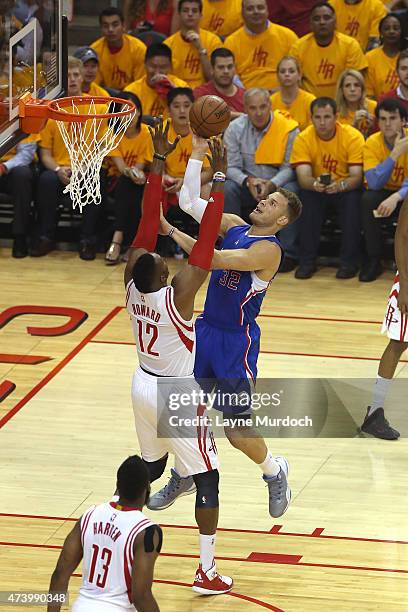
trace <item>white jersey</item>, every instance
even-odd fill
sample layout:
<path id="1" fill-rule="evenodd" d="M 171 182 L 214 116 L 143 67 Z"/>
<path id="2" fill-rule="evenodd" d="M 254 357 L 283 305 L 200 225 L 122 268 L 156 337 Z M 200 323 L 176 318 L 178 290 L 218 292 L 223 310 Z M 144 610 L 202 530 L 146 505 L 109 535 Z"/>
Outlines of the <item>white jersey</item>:
<path id="1" fill-rule="evenodd" d="M 174 290 L 172 286 L 166 286 L 155 292 L 142 294 L 136 288 L 132 279 L 126 287 L 126 306 L 132 322 L 134 336 L 138 353 L 140 367 L 158 376 L 175 377 L 191 376 L 193 372 L 195 355 L 195 332 L 193 319 L 186 321 L 178 313 L 174 303 Z"/>
<path id="2" fill-rule="evenodd" d="M 141 511 L 134 509 L 128 509 L 118 505 L 116 501 L 111 501 L 100 505 L 91 507 L 81 518 L 81 539 L 83 550 L 83 582 L 79 592 L 79 597 L 73 608 L 83 609 L 84 602 L 88 601 L 93 610 L 92 604 L 100 604 L 100 610 L 109 605 L 118 606 L 127 610 L 135 610 L 131 598 L 131 590 L 133 555 L 133 547 L 136 536 L 146 528 L 153 524 Z"/>
<path id="3" fill-rule="evenodd" d="M 408 342 L 408 315 L 401 313 L 398 306 L 398 298 L 400 289 L 399 274 L 397 273 L 388 301 L 387 310 L 383 322 L 382 333 L 387 333 L 388 338 L 403 342 Z"/>

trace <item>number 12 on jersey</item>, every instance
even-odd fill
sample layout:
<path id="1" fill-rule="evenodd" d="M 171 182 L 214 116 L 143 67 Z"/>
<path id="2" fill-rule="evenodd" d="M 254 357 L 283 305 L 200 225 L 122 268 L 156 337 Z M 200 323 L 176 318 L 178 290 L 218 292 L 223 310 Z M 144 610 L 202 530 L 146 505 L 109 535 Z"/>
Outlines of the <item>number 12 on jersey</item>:
<path id="1" fill-rule="evenodd" d="M 138 329 L 138 334 L 139 348 L 142 353 L 153 356 L 160 357 L 159 353 L 153 350 L 159 334 L 157 325 L 150 323 L 137 319 Z"/>

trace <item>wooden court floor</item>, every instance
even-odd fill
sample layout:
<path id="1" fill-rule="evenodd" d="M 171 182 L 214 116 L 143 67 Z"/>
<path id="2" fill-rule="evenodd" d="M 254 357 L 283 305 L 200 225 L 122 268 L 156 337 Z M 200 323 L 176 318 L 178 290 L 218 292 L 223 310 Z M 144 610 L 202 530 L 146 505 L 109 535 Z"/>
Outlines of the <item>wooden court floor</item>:
<path id="1" fill-rule="evenodd" d="M 0 404 L 0 590 L 46 590 L 61 545 L 74 520 L 92 504 L 107 500 L 114 490 L 116 468 L 127 455 L 138 451 L 130 399 L 130 380 L 137 360 L 128 319 L 124 311 L 123 266 L 106 268 L 101 255 L 95 262 L 81 262 L 75 253 L 57 252 L 40 260 L 11 260 L 9 249 L 0 249 L 0 396 L 9 394 Z M 198 540 L 194 522 L 194 496 L 185 497 L 162 514 L 149 513 L 164 526 L 164 548 L 157 565 L 154 591 L 163 612 L 282 610 L 286 612 L 333 611 L 399 611 L 408 610 L 408 521 L 407 490 L 408 432 L 401 410 L 389 405 L 390 421 L 406 435 L 396 443 L 358 438 L 274 438 L 269 441 L 272 452 L 288 457 L 293 498 L 291 508 L 277 521 L 268 516 L 266 490 L 256 467 L 219 437 L 217 444 L 221 460 L 220 527 L 217 542 L 218 569 L 234 577 L 235 588 L 230 595 L 206 598 L 194 595 L 189 588 L 197 565 Z M 376 282 L 364 285 L 355 280 L 335 281 L 333 268 L 324 268 L 310 281 L 296 281 L 292 275 L 280 275 L 270 289 L 259 321 L 262 331 L 260 376 L 275 378 L 360 378 L 368 381 L 361 407 L 354 407 L 349 419 L 358 424 L 369 400 L 370 379 L 375 379 L 378 361 L 387 340 L 378 333 L 393 275 L 389 272 Z M 79 589 L 81 567 L 70 583 L 71 603 Z M 408 377 L 408 354 L 396 372 L 399 379 Z M 0 606 L 0 610 L 23 610 L 28 608 Z M 203 306 L 204 290 L 198 299 L 197 310 Z"/>

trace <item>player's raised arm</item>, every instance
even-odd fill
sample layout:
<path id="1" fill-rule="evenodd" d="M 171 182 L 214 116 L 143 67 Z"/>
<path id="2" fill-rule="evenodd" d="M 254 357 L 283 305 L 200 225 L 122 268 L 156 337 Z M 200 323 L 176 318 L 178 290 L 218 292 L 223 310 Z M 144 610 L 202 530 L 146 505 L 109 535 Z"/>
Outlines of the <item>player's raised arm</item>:
<path id="1" fill-rule="evenodd" d="M 408 315 L 408 195 L 404 200 L 399 215 L 395 238 L 395 256 L 400 279 L 400 289 L 398 299 L 398 306 L 401 312 L 402 313 Z"/>
<path id="2" fill-rule="evenodd" d="M 201 174 L 204 157 L 205 157 L 209 146 L 213 158 L 213 153 L 207 140 L 193 134 L 193 146 L 192 153 L 188 162 L 179 198 L 179 205 L 182 210 L 191 216 L 200 224 L 207 206 L 207 200 L 200 198 L 201 186 Z M 244 225 L 245 223 L 239 216 L 231 214 L 223 213 L 219 234 L 223 235 L 227 232 L 229 228 L 238 225 Z M 227 168 L 222 171 L 226 174 Z"/>
<path id="3" fill-rule="evenodd" d="M 68 592 L 68 586 L 71 575 L 76 569 L 83 557 L 83 551 L 81 541 L 81 537 L 80 520 L 78 520 L 72 530 L 66 538 L 55 569 L 52 575 L 50 583 L 49 592 L 57 600 L 59 594 Z M 62 604 L 62 602 L 54 601 L 48 603 L 47 612 L 60 612 Z"/>
<path id="4" fill-rule="evenodd" d="M 138 612 L 159 612 L 159 607 L 152 593 L 152 587 L 155 563 L 162 547 L 162 531 L 159 525 L 151 525 L 136 537 L 134 545 L 134 558 L 132 570 L 132 597 L 134 606 Z"/>
<path id="5" fill-rule="evenodd" d="M 143 213 L 136 235 L 131 246 L 132 250 L 124 273 L 124 281 L 126 286 L 132 278 L 132 271 L 135 264 L 139 257 L 147 252 L 153 252 L 155 249 L 160 222 L 160 211 L 162 188 L 162 177 L 164 170 L 166 157 L 175 149 L 180 139 L 179 135 L 172 144 L 168 139 L 169 121 L 164 128 L 162 117 L 155 128 L 148 127 L 153 141 L 154 153 L 148 180 L 145 188 L 142 207 Z"/>

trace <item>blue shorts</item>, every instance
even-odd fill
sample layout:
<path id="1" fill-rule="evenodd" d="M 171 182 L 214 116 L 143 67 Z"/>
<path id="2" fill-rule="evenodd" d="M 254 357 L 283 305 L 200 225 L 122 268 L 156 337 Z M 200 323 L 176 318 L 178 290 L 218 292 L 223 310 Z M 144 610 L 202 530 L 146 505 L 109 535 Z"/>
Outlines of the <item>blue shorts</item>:
<path id="1" fill-rule="evenodd" d="M 248 413 L 251 409 L 250 394 L 256 380 L 257 372 L 257 362 L 260 345 L 260 330 L 258 325 L 254 323 L 236 331 L 228 330 L 216 327 L 199 317 L 196 322 L 196 352 L 194 372 L 195 377 L 204 391 L 208 392 L 212 389 L 224 396 L 218 401 L 216 400 L 213 407 L 226 413 L 235 414 Z M 244 402 L 246 393 L 248 401 Z M 230 399 L 229 395 L 234 395 Z"/>

